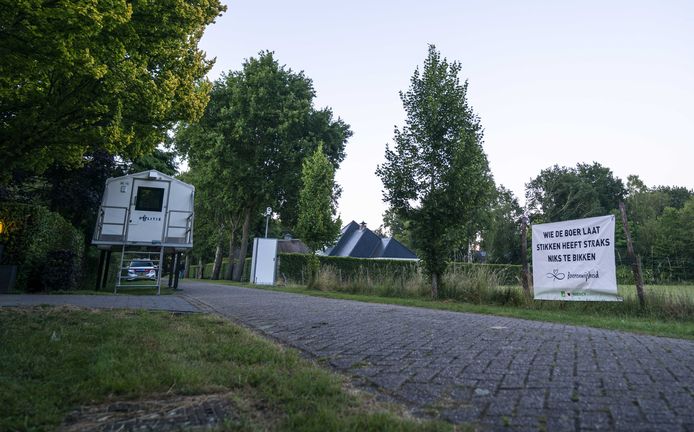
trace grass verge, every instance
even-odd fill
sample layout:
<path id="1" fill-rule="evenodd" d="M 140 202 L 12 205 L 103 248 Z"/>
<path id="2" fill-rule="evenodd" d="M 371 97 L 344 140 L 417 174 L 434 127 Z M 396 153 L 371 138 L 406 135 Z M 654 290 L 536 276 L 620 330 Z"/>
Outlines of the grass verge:
<path id="1" fill-rule="evenodd" d="M 150 295 L 157 295 L 157 291 L 156 287 L 123 287 L 117 290 L 117 294 L 114 294 L 113 290 L 78 290 L 60 291 L 40 292 L 35 294 L 67 295 L 100 295 L 104 296 L 123 295 L 135 295 L 139 296 Z M 166 286 L 162 286 L 160 290 L 160 295 L 172 295 L 181 291 L 179 290 L 175 290 Z"/>
<path id="2" fill-rule="evenodd" d="M 668 320 L 651 316 L 634 316 L 631 309 L 627 308 L 620 312 L 621 304 L 613 302 L 606 304 L 591 302 L 565 302 L 531 301 L 524 305 L 506 306 L 467 303 L 451 300 L 434 300 L 419 298 L 409 298 L 389 297 L 329 291 L 312 290 L 299 286 L 275 287 L 262 286 L 226 281 L 207 281 L 202 282 L 259 288 L 328 298 L 352 300 L 365 302 L 409 306 L 451 311 L 485 314 L 597 328 L 684 339 L 694 339 L 694 317 L 688 320 Z"/>
<path id="3" fill-rule="evenodd" d="M 0 430 L 53 430 L 62 422 L 66 414 L 77 407 L 115 401 L 130 401 L 172 398 L 176 396 L 229 393 L 235 415 L 221 427 L 227 430 L 451 430 L 448 424 L 410 419 L 396 407 L 375 402 L 371 396 L 349 390 L 344 378 L 320 369 L 298 355 L 296 351 L 283 348 L 221 318 L 202 314 L 180 315 L 152 312 L 87 310 L 68 307 L 0 308 L 0 413 Z"/>

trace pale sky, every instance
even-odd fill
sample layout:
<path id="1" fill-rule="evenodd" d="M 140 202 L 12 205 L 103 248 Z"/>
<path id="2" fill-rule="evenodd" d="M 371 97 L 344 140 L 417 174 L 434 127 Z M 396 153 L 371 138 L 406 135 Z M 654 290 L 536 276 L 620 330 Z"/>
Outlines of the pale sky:
<path id="1" fill-rule="evenodd" d="M 469 80 L 468 99 L 486 129 L 484 146 L 496 183 L 511 189 L 523 205 L 525 184 L 553 164 L 573 167 L 578 163 L 600 162 L 624 181 L 629 174 L 638 174 L 647 185 L 677 185 L 694 189 L 694 1 L 492 1 L 314 1 L 227 1 L 228 11 L 207 29 L 200 47 L 217 60 L 208 78 L 215 80 L 222 72 L 240 69 L 244 60 L 263 50 L 275 51 L 276 60 L 295 71 L 303 70 L 313 81 L 317 93 L 316 108 L 327 106 L 350 125 L 354 134 L 346 146 L 347 155 L 335 178 L 344 190 L 338 206 L 343 222 L 365 220 L 371 228 L 379 227 L 386 204 L 382 202 L 382 184 L 374 172 L 383 161 L 386 143 L 393 144 L 393 128 L 403 126 L 404 112 L 398 91 L 406 91 L 415 68 L 423 64 L 429 43 L 434 44 L 444 57 L 462 62 L 461 80 Z"/>

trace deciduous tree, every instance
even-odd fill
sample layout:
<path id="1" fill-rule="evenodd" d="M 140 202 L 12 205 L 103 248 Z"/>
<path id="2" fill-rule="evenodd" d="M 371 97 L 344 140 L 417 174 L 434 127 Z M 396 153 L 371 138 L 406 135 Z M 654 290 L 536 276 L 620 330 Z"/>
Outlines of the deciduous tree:
<path id="1" fill-rule="evenodd" d="M 415 246 L 431 279 L 432 296 L 437 297 L 441 277 L 447 266 L 447 260 L 455 250 L 468 243 L 476 222 L 474 217 L 488 203 L 494 188 L 486 156 L 482 148 L 483 132 L 479 119 L 467 102 L 467 81 L 461 84 L 458 76 L 461 69 L 460 63 L 446 61 L 431 44 L 422 71 L 417 68 L 412 76 L 409 91 L 399 93 L 406 113 L 405 126 L 400 130 L 396 126 L 393 149 L 387 146 L 384 163 L 376 169 L 384 184 L 384 199 L 395 213 L 409 222 Z"/>
<path id="2" fill-rule="evenodd" d="M 409 248 L 414 249 L 412 235 L 410 228 L 410 222 L 404 219 L 391 209 L 389 208 L 383 213 L 383 227 L 387 229 L 390 236 Z"/>
<path id="3" fill-rule="evenodd" d="M 185 2 L 177 0 L 133 1 L 126 0 L 102 1 L 65 0 L 61 2 L 0 0 L 0 151 L 4 165 L 0 175 L 0 182 L 8 182 L 13 172 L 20 171 L 39 175 L 51 166 L 67 167 L 83 165 L 85 154 L 95 154 L 101 150 L 130 159 L 149 152 L 164 140 L 166 132 L 178 121 L 195 119 L 201 115 L 207 102 L 209 87 L 204 78 L 212 64 L 197 47 L 203 31 L 226 8 L 217 0 L 200 0 Z"/>
<path id="4" fill-rule="evenodd" d="M 516 198 L 511 191 L 502 186 L 498 186 L 497 190 L 496 197 L 489 211 L 489 222 L 483 232 L 483 241 L 482 245 L 487 254 L 488 261 L 492 263 L 519 264 L 521 251 L 521 236 L 520 221 L 523 214 L 523 210 L 520 206 Z"/>
<path id="5" fill-rule="evenodd" d="M 336 212 L 335 202 L 337 197 L 335 193 L 334 169 L 323 152 L 321 144 L 312 155 L 304 160 L 302 170 L 302 187 L 299 195 L 298 220 L 295 231 L 304 243 L 315 252 L 333 243 L 339 234 L 341 225 L 339 217 L 335 218 Z"/>
<path id="6" fill-rule="evenodd" d="M 309 287 L 312 287 L 315 282 L 319 264 L 316 251 L 333 243 L 339 234 L 341 223 L 339 216 L 335 220 L 336 210 L 335 204 L 339 189 L 335 187 L 334 176 L 334 169 L 325 155 L 324 156 L 321 143 L 314 153 L 304 160 L 302 170 L 302 187 L 299 195 L 298 218 L 295 232 L 308 247 L 312 250 L 313 254 L 309 262 Z"/>
<path id="7" fill-rule="evenodd" d="M 241 279 L 242 264 L 247 252 L 251 224 L 258 213 L 267 206 L 276 209 L 284 225 L 291 226 L 296 222 L 298 196 L 301 183 L 301 165 L 304 158 L 315 150 L 318 142 L 323 142 L 326 156 L 335 169 L 344 157 L 344 146 L 351 133 L 348 125 L 339 119 L 334 120 L 330 109 L 315 110 L 313 106 L 314 90 L 311 80 L 302 73 L 296 73 L 278 63 L 271 52 L 261 52 L 258 58 L 250 58 L 245 62 L 241 71 L 228 73 L 214 83 L 209 104 L 199 122 L 181 126 L 176 135 L 176 146 L 189 157 L 191 165 L 207 165 L 217 178 L 218 188 L 229 196 L 233 196 L 238 206 L 242 227 L 239 264 L 235 269 L 233 279 Z"/>
<path id="8" fill-rule="evenodd" d="M 637 175 L 628 176 L 628 194 L 626 198 L 626 205 L 629 223 L 636 253 L 642 257 L 644 266 L 655 278 L 662 280 L 681 279 L 689 273 L 689 277 L 694 276 L 694 272 L 688 271 L 687 260 L 693 263 L 692 245 L 687 243 L 689 239 L 694 238 L 694 231 L 688 218 L 694 206 L 690 203 L 694 197 L 694 192 L 684 187 L 672 186 L 648 187 Z"/>
<path id="9" fill-rule="evenodd" d="M 610 169 L 596 162 L 592 164 L 579 164 L 574 168 L 560 167 L 556 165 L 543 171 L 534 179 L 526 185 L 526 203 L 533 222 L 552 222 L 584 218 L 608 214 L 618 208 L 619 202 L 623 200 L 626 193 L 622 180 L 614 176 Z"/>
<path id="10" fill-rule="evenodd" d="M 660 269 L 661 278 L 670 281 L 691 281 L 694 276 L 694 197 L 690 197 L 681 208 L 666 207 L 657 224 L 657 233 L 654 244 L 654 254 L 662 260 L 663 268 Z"/>

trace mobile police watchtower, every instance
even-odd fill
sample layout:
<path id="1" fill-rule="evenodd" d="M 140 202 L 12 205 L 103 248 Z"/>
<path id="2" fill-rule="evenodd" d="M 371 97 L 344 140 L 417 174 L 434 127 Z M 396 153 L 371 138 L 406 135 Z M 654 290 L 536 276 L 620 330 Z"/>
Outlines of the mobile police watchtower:
<path id="1" fill-rule="evenodd" d="M 180 253 L 193 248 L 194 197 L 195 187 L 155 170 L 151 170 L 138 173 L 107 179 L 92 241 L 101 251 L 97 282 L 97 288 L 105 286 L 111 253 L 114 249 L 121 251 L 119 270 L 114 292 L 121 287 L 147 286 L 151 287 L 156 285 L 136 283 L 142 279 L 156 282 L 157 293 L 160 292 L 162 267 L 165 252 L 174 255 L 172 271 L 177 283 Z M 147 274 L 136 274 L 132 264 L 136 261 L 149 263 L 150 267 Z"/>

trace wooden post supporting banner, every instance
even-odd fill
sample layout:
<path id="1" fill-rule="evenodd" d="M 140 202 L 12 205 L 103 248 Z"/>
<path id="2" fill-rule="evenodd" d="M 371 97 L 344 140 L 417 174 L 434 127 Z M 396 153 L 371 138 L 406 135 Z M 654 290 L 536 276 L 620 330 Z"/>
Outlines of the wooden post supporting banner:
<path id="1" fill-rule="evenodd" d="M 633 245 L 628 226 L 625 206 L 623 202 L 620 202 L 619 207 L 625 235 L 627 243 L 627 255 L 631 265 L 634 276 L 639 304 L 641 307 L 645 307 L 645 302 L 643 284 L 641 264 L 640 256 L 635 256 Z"/>
<path id="2" fill-rule="evenodd" d="M 524 215 L 521 219 L 521 248 L 520 255 L 522 267 L 521 278 L 522 286 L 525 294 L 530 296 L 531 292 L 530 291 L 529 274 L 527 256 L 527 226 L 528 218 Z"/>

